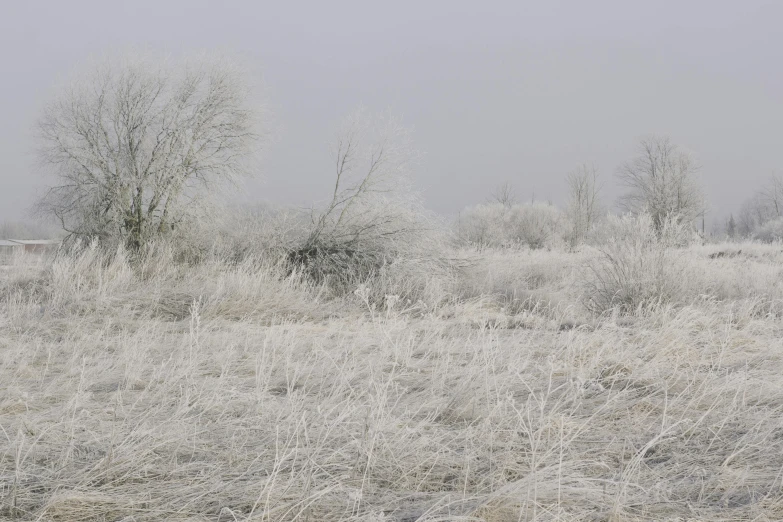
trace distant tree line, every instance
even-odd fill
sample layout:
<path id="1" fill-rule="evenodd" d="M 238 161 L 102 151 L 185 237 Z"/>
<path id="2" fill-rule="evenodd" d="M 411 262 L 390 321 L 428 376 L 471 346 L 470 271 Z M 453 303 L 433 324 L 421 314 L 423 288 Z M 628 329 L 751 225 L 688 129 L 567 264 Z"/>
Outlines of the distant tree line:
<path id="1" fill-rule="evenodd" d="M 46 106 L 39 121 L 40 159 L 49 166 L 56 179 L 37 206 L 43 215 L 55 218 L 63 229 L 74 237 L 96 238 L 137 251 L 150 242 L 204 219 L 204 211 L 217 190 L 251 171 L 248 161 L 262 142 L 259 127 L 264 110 L 253 100 L 244 71 L 225 59 L 184 60 L 176 63 L 130 57 L 100 63 L 95 69 L 77 78 Z M 375 271 L 386 262 L 387 254 L 379 245 L 417 233 L 421 223 L 411 214 L 415 197 L 400 197 L 408 186 L 406 175 L 413 158 L 404 129 L 392 118 L 383 118 L 371 126 L 361 111 L 348 120 L 335 142 L 335 184 L 327 206 L 313 211 L 309 232 L 289 252 L 290 261 L 314 266 L 330 256 L 362 260 Z M 602 183 L 596 166 L 584 164 L 565 176 L 569 196 L 563 211 L 539 202 L 520 204 L 511 181 L 503 184 L 492 193 L 490 201 L 462 212 L 458 230 L 465 241 L 479 245 L 525 244 L 536 249 L 558 240 L 573 248 L 584 242 L 607 211 L 600 197 Z M 707 207 L 696 161 L 664 135 L 640 138 L 636 155 L 619 167 L 615 177 L 626 190 L 617 205 L 625 213 L 649 216 L 657 232 L 672 223 L 703 225 Z M 783 236 L 783 179 L 774 177 L 723 224 L 723 231 L 729 238 L 755 236 L 765 240 Z M 372 252 L 363 252 L 359 245 L 374 245 Z"/>
<path id="2" fill-rule="evenodd" d="M 495 246 L 521 244 L 537 248 L 560 241 L 573 248 L 584 242 L 606 211 L 600 196 L 602 185 L 597 168 L 593 165 L 583 164 L 566 176 L 568 196 L 564 212 L 544 203 L 519 204 L 513 187 L 508 181 L 494 191 L 489 203 L 470 208 L 461 214 L 458 228 L 463 239 L 478 246 Z M 637 155 L 618 169 L 617 178 L 627 191 L 618 202 L 619 209 L 634 215 L 649 215 L 655 230 L 660 234 L 664 227 L 672 223 L 691 224 L 706 213 L 705 197 L 698 177 L 699 169 L 691 155 L 681 150 L 665 136 L 647 136 L 639 141 Z"/>

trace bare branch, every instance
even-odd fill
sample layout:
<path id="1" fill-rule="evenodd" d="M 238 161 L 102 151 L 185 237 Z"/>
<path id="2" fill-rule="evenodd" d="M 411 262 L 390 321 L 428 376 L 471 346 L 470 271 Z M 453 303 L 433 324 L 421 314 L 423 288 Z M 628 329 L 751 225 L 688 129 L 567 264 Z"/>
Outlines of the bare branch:
<path id="1" fill-rule="evenodd" d="M 506 208 L 511 208 L 517 201 L 515 190 L 513 186 L 510 182 L 505 182 L 497 187 L 491 196 L 491 200 L 495 202 L 500 203 Z"/>

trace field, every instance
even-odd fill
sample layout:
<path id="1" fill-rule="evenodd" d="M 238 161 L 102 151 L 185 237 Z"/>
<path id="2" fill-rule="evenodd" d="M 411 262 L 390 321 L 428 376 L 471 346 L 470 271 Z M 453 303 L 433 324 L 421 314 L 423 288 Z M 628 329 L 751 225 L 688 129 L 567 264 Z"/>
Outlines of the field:
<path id="1" fill-rule="evenodd" d="M 425 288 L 428 297 L 371 299 L 369 286 L 339 298 L 263 262 L 229 263 L 216 259 L 184 267 L 159 253 L 138 264 L 87 249 L 81 254 L 3 268 L 0 284 L 0 518 L 15 520 L 347 521 L 688 520 L 783 520 L 783 251 L 782 246 L 746 243 L 697 246 L 666 250 L 658 275 L 666 284 L 657 301 L 597 313 L 584 298 L 608 257 L 595 249 L 454 251 L 460 269 Z"/>

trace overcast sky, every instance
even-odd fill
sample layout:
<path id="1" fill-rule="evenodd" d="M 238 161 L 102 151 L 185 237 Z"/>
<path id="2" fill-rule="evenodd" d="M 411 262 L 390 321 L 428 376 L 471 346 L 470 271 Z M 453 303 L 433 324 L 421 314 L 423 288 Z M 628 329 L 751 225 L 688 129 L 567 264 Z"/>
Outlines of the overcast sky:
<path id="1" fill-rule="evenodd" d="M 332 172 L 327 147 L 336 122 L 360 104 L 372 110 L 390 108 L 414 129 L 414 141 L 425 156 L 415 178 L 429 208 L 448 214 L 485 199 L 496 185 L 509 180 L 522 198 L 564 200 L 564 175 L 583 162 L 596 163 L 606 183 L 605 199 L 611 202 L 620 193 L 613 180 L 617 166 L 632 155 L 639 136 L 652 133 L 666 134 L 697 157 L 712 208 L 720 215 L 736 210 L 744 199 L 775 172 L 783 174 L 783 2 L 772 0 L 627 1 L 472 1 L 319 2 L 166 0 L 124 2 L 52 1 L 1 2 L 0 9 L 0 219 L 19 219 L 46 179 L 36 171 L 31 132 L 42 105 L 50 98 L 57 83 L 90 57 L 136 46 L 176 55 L 214 49 L 242 55 L 262 76 L 272 113 L 275 138 L 266 151 L 259 180 L 249 183 L 243 198 L 305 205 L 325 197 Z"/>

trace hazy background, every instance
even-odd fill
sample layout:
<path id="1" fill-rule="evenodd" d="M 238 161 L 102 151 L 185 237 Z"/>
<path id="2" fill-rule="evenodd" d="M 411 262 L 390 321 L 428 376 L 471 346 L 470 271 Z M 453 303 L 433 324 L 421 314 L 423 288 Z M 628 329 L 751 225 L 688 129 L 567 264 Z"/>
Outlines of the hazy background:
<path id="1" fill-rule="evenodd" d="M 36 171 L 31 133 L 40 108 L 70 71 L 94 55 L 139 46 L 176 54 L 215 49 L 241 54 L 263 79 L 274 118 L 274 141 L 268 145 L 259 180 L 250 182 L 242 198 L 306 205 L 325 196 L 332 174 L 327 145 L 336 122 L 360 103 L 371 109 L 391 108 L 415 129 L 415 141 L 425 156 L 416 180 L 428 207 L 448 214 L 485 199 L 497 184 L 512 181 L 521 197 L 563 201 L 565 174 L 581 162 L 595 162 L 606 181 L 605 199 L 612 201 L 619 191 L 612 178 L 617 165 L 633 154 L 637 137 L 649 133 L 669 134 L 675 142 L 694 152 L 701 166 L 714 217 L 729 214 L 774 172 L 783 170 L 780 150 L 783 143 L 783 1 L 684 1 L 398 2 L 219 2 L 184 0 L 119 2 L 73 1 L 3 2 L 0 8 L 0 219 L 19 219 L 45 180 Z"/>

